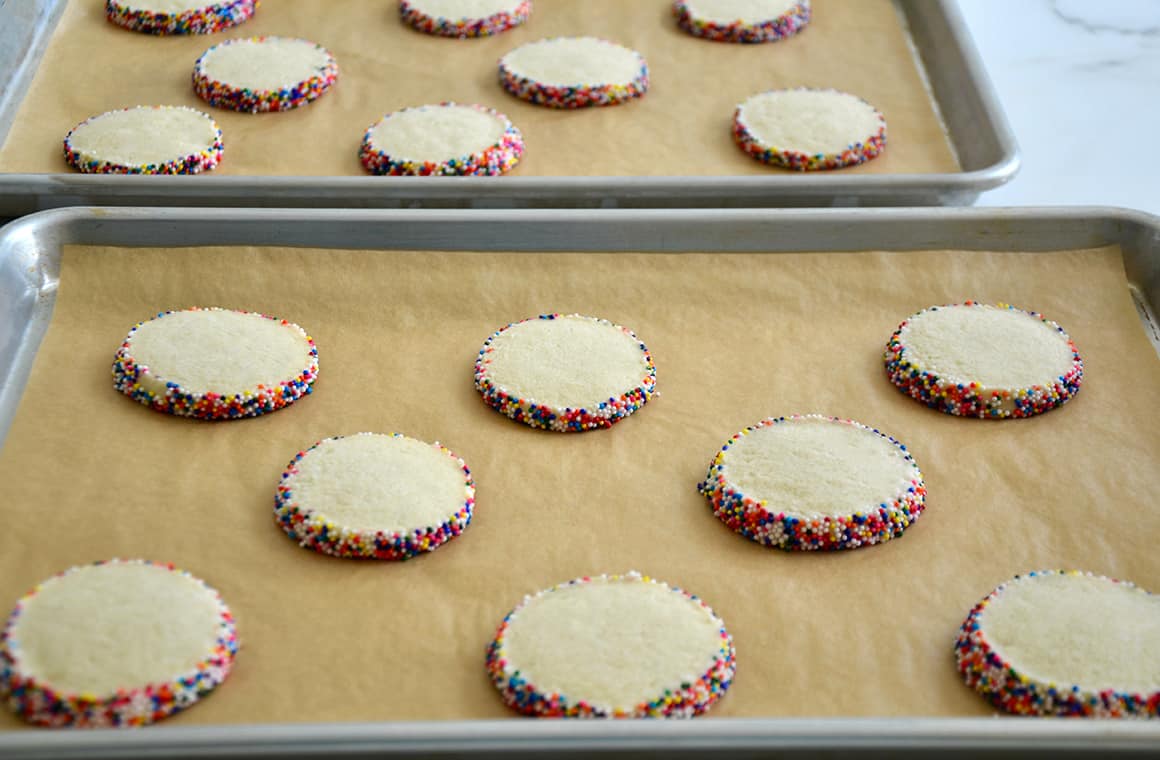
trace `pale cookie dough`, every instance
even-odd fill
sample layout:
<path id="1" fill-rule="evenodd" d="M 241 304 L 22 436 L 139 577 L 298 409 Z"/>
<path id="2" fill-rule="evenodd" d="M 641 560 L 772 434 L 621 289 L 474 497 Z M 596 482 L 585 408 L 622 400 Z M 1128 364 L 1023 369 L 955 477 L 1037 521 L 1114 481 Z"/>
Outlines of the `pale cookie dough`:
<path id="1" fill-rule="evenodd" d="M 84 173 L 156 174 L 195 174 L 212 170 L 219 164 L 223 151 L 222 132 L 216 122 L 204 112 L 181 106 L 139 106 L 100 114 L 85 120 L 72 129 L 63 140 L 64 159 L 72 167 Z"/>
<path id="2" fill-rule="evenodd" d="M 740 148 L 756 160 L 775 166 L 801 171 L 830 170 L 861 164 L 878 156 L 884 151 L 886 142 L 886 120 L 882 113 L 861 98 L 831 89 L 799 88 L 769 91 L 752 96 L 737 107 L 733 122 L 733 138 Z"/>
<path id="3" fill-rule="evenodd" d="M 1107 718 L 1160 716 L 1160 598 L 1127 582 L 1075 571 L 1040 571 L 1017 577 L 999 586 L 973 609 L 961 627 L 955 646 L 956 666 L 968 685 L 1001 709 L 1015 714 Z"/>
<path id="4" fill-rule="evenodd" d="M 798 33 L 809 23 L 811 16 L 810 0 L 675 0 L 673 7 L 680 28 L 692 35 L 715 41 L 738 43 L 759 43 L 779 40 Z"/>
<path id="5" fill-rule="evenodd" d="M 507 173 L 518 163 L 524 151 L 524 141 L 520 132 L 505 115 L 483 106 L 443 103 L 399 110 L 388 115 L 367 129 L 360 150 L 360 159 L 367 171 L 377 175 L 460 175 L 493 176 Z"/>
<path id="6" fill-rule="evenodd" d="M 159 35 L 203 34 L 216 32 L 239 24 L 251 18 L 259 4 L 259 0 L 222 0 L 208 3 L 202 0 L 106 0 L 106 16 L 110 22 L 135 31 Z"/>
<path id="7" fill-rule="evenodd" d="M 362 433 L 351 436 L 328 438 L 297 454 L 283 474 L 275 498 L 275 518 L 284 531 L 302 546 L 331 556 L 399 560 L 434 550 L 462 533 L 472 520 L 475 490 L 470 471 L 462 459 L 438 443 L 430 444 L 397 434 Z"/>
<path id="8" fill-rule="evenodd" d="M 117 352 L 113 366 L 114 388 L 154 410 L 179 416 L 215 420 L 251 417 L 280 409 L 310 393 L 318 372 L 318 354 L 313 341 L 297 324 L 255 313 L 214 308 L 196 308 L 166 312 L 133 327 Z"/>
<path id="9" fill-rule="evenodd" d="M 239 646 L 233 618 L 218 593 L 196 578 L 169 565 L 144 560 L 115 560 L 74 568 L 45 581 L 18 602 L 0 638 L 0 695 L 17 714 L 33 724 L 57 727 L 132 727 L 157 722 L 197 702 L 227 678 Z"/>
<path id="10" fill-rule="evenodd" d="M 649 85 L 648 64 L 638 52 L 609 41 L 592 37 L 560 37 L 539 40 L 517 47 L 499 60 L 500 85 L 512 95 L 538 105 L 556 108 L 574 108 L 615 105 L 644 95 Z"/>
<path id="11" fill-rule="evenodd" d="M 282 37 L 255 37 L 229 40 L 209 48 L 195 62 L 193 77 L 194 92 L 212 106 L 253 113 L 288 110 L 306 105 L 320 97 L 336 83 L 339 73 L 338 64 L 330 52 L 321 46 L 306 40 Z"/>
<path id="12" fill-rule="evenodd" d="M 487 652 L 486 670 L 507 704 L 518 712 L 539 717 L 601 717 L 605 718 L 692 717 L 708 710 L 728 689 L 735 672 L 735 649 L 724 624 L 703 601 L 681 590 L 634 572 L 627 574 L 579 578 L 525 598 L 504 620 Z"/>
<path id="13" fill-rule="evenodd" d="M 881 543 L 901 535 L 924 511 L 926 488 L 919 468 L 904 446 L 882 432 L 853 421 L 816 415 L 767 418 L 731 437 L 717 454 L 698 490 L 707 497 L 716 516 L 735 532 L 773 548 L 802 551 L 849 549 Z"/>
<path id="14" fill-rule="evenodd" d="M 422 32 L 434 35 L 461 38 L 483 37 L 498 34 L 524 23 L 532 13 L 532 0 L 400 0 L 399 9 L 403 22 Z"/>
<path id="15" fill-rule="evenodd" d="M 990 419 L 1021 418 L 1046 412 L 1068 401 L 1079 391 L 1084 375 L 1083 362 L 1073 341 L 1060 326 L 1035 312 L 1025 311 L 1006 304 L 990 305 L 971 302 L 931 307 L 906 318 L 889 340 L 883 357 L 890 381 L 903 392 L 927 406 L 952 415 Z"/>
<path id="16" fill-rule="evenodd" d="M 528 426 L 562 432 L 607 428 L 641 408 L 655 393 L 656 373 L 649 351 L 631 330 L 602 319 L 579 315 L 548 314 L 510 324 L 495 332 L 480 349 L 475 366 L 475 386 L 487 404 L 503 414 Z"/>

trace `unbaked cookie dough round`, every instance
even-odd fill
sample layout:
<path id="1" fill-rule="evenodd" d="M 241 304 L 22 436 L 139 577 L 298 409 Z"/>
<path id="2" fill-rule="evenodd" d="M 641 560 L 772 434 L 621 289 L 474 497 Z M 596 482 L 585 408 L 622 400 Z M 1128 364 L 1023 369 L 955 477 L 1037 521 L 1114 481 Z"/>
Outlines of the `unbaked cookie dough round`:
<path id="1" fill-rule="evenodd" d="M 71 166 L 84 173 L 155 174 L 195 174 L 212 170 L 219 164 L 223 151 L 222 132 L 217 123 L 204 112 L 181 106 L 138 106 L 93 116 L 80 123 L 67 134 L 63 143 L 65 161 Z"/>
<path id="2" fill-rule="evenodd" d="M 715 41 L 738 43 L 758 43 L 776 41 L 797 33 L 809 23 L 811 16 L 810 0 L 675 0 L 673 7 L 680 28 L 692 35 Z"/>
<path id="3" fill-rule="evenodd" d="M 889 380 L 903 392 L 927 406 L 952 415 L 990 419 L 1022 418 L 1046 412 L 1068 401 L 1079 391 L 1084 375 L 1083 362 L 1073 341 L 1060 326 L 1036 312 L 1026 311 L 1007 304 L 990 305 L 970 301 L 960 304 L 930 307 L 905 319 L 887 343 L 884 357 Z"/>
<path id="4" fill-rule="evenodd" d="M 499 60 L 500 83 L 508 93 L 537 105 L 556 108 L 574 108 L 615 105 L 644 95 L 649 86 L 649 72 L 645 59 L 636 51 L 609 41 L 593 37 L 558 37 L 531 42 L 514 49 Z"/>
<path id="5" fill-rule="evenodd" d="M 168 564 L 116 559 L 92 565 L 74 567 L 44 582 L 19 601 L 0 636 L 0 696 L 19 715 L 33 724 L 57 727 L 127 727 L 151 724 L 189 707 L 222 683 L 229 673 L 239 647 L 233 617 L 217 592 L 200 580 Z"/>
<path id="6" fill-rule="evenodd" d="M 192 82 L 196 94 L 212 106 L 253 113 L 288 110 L 306 105 L 323 95 L 337 80 L 339 72 L 338 64 L 328 50 L 310 41 L 283 37 L 255 37 L 229 40 L 207 49 L 195 63 Z"/>
<path id="7" fill-rule="evenodd" d="M 112 369 L 115 389 L 157 411 L 185 417 L 219 420 L 253 417 L 285 407 L 311 391 L 318 372 L 318 354 L 313 341 L 297 324 L 256 313 L 215 308 L 192 308 L 187 310 L 164 312 L 133 327 L 117 352 Z"/>
<path id="8" fill-rule="evenodd" d="M 135 31 L 159 35 L 203 34 L 216 32 L 239 24 L 251 18 L 259 4 L 259 0 L 220 0 L 216 3 L 203 0 L 106 0 L 106 16 L 110 22 Z"/>
<path id="9" fill-rule="evenodd" d="M 521 133 L 504 114 L 482 106 L 444 103 L 400 110 L 388 115 L 367 129 L 360 150 L 360 159 L 366 169 L 375 175 L 460 175 L 493 176 L 507 173 L 518 163 L 524 152 L 524 141 Z"/>
<path id="10" fill-rule="evenodd" d="M 533 427 L 562 432 L 570 432 L 609 427 L 642 407 L 655 393 L 656 373 L 649 351 L 631 330 L 603 319 L 580 315 L 547 314 L 507 325 L 490 336 L 480 350 L 475 366 L 475 386 L 487 404 L 506 416 Z"/>
<path id="11" fill-rule="evenodd" d="M 464 531 L 472 519 L 475 490 L 471 474 L 464 461 L 442 445 L 423 442 L 398 434 L 362 433 L 350 436 L 329 438 L 296 455 L 283 474 L 275 498 L 275 518 L 284 531 L 303 547 L 337 557 L 401 560 L 435 550 Z"/>
<path id="12" fill-rule="evenodd" d="M 956 666 L 968 685 L 1005 711 L 1018 714 L 1107 718 L 1160 716 L 1160 598 L 1127 582 L 1076 571 L 1041 571 L 1018 576 L 995 589 L 972 610 L 961 627 L 955 646 Z"/>
<path id="13" fill-rule="evenodd" d="M 399 8 L 402 21 L 419 31 L 434 35 L 461 38 L 483 37 L 497 34 L 523 24 L 532 12 L 532 0 L 400 0 Z"/>
<path id="14" fill-rule="evenodd" d="M 742 150 L 757 160 L 771 165 L 799 171 L 830 170 L 861 164 L 878 156 L 884 151 L 886 142 L 886 120 L 882 113 L 861 98 L 831 89 L 796 88 L 770 91 L 752 96 L 738 106 L 734 114 L 733 131 L 734 140 Z"/>
<path id="15" fill-rule="evenodd" d="M 729 438 L 711 463 L 705 480 L 697 487 L 708 499 L 716 516 L 734 531 L 761 544 L 781 549 L 803 551 L 849 549 L 877 544 L 900 536 L 924 510 L 926 490 L 921 472 L 904 445 L 880 431 L 851 420 L 815 415 L 794 416 L 765 419 Z"/>
<path id="16" fill-rule="evenodd" d="M 692 717 L 708 710 L 728 690 L 734 676 L 736 659 L 733 642 L 721 619 L 700 599 L 665 583 L 631 572 L 622 576 L 606 575 L 579 578 L 528 597 L 504 619 L 487 653 L 486 670 L 507 704 L 518 712 L 539 717 L 600 717 L 605 718 Z"/>

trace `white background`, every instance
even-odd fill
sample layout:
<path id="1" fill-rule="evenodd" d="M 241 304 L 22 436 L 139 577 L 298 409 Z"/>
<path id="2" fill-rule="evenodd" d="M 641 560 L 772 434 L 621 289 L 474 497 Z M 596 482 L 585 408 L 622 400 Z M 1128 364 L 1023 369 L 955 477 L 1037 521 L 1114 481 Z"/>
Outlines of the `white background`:
<path id="1" fill-rule="evenodd" d="M 1134 208 L 1160 215 L 1160 0 L 959 0 L 959 5 L 1019 144 L 1023 167 L 1010 183 L 981 196 L 976 205 L 1108 205 Z"/>

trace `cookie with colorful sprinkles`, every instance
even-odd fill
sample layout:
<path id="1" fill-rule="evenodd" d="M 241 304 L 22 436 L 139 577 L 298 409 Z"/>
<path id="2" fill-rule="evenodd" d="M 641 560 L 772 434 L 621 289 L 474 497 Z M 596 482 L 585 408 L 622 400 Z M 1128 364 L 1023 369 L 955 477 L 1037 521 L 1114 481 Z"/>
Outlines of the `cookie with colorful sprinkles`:
<path id="1" fill-rule="evenodd" d="M 418 31 L 433 35 L 460 38 L 471 38 L 495 35 L 523 24 L 530 16 L 532 9 L 532 0 L 399 0 L 399 10 L 402 21 Z"/>
<path id="2" fill-rule="evenodd" d="M 196 174 L 213 170 L 220 163 L 223 152 L 222 131 L 216 122 L 204 112 L 182 106 L 136 106 L 93 116 L 80 123 L 65 136 L 63 143 L 64 156 L 68 165 L 83 173 L 114 174 Z"/>
<path id="3" fill-rule="evenodd" d="M 193 76 L 194 93 L 213 106 L 249 113 L 284 111 L 307 105 L 320 97 L 334 85 L 339 75 L 338 64 L 329 51 L 320 45 L 306 40 L 286 37 L 255 37 L 228 40 L 206 50 L 195 62 Z"/>
<path id="4" fill-rule="evenodd" d="M 1033 572 L 1012 579 L 999 586 L 973 608 L 962 625 L 955 643 L 955 665 L 967 684 L 1003 711 L 1023 715 L 1105 718 L 1160 718 L 1160 598 L 1130 583 L 1084 572 L 1062 570 Z"/>
<path id="5" fill-rule="evenodd" d="M 884 356 L 888 378 L 902 392 L 929 407 L 956 416 L 990 419 L 1023 418 L 1053 410 L 1073 398 L 1083 384 L 1084 366 L 1076 345 L 1061 326 L 1040 314 L 1005 304 L 991 305 L 968 301 L 921 310 L 903 321 L 887 343 Z"/>
<path id="6" fill-rule="evenodd" d="M 504 114 L 480 105 L 462 105 L 449 102 L 404 109 L 387 115 L 366 130 L 360 151 L 360 160 L 367 171 L 377 175 L 458 175 L 495 176 L 508 172 L 518 163 L 524 152 L 524 141 L 521 133 Z"/>
<path id="7" fill-rule="evenodd" d="M 885 116 L 869 103 L 857 96 L 831 89 L 797 88 L 767 91 L 752 96 L 736 107 L 733 120 L 733 136 L 737 145 L 752 158 L 770 165 L 800 171 L 832 170 L 861 164 L 878 156 L 885 150 L 887 129 Z"/>
<path id="8" fill-rule="evenodd" d="M 737 43 L 759 43 L 777 41 L 796 34 L 808 24 L 811 18 L 810 0 L 674 0 L 673 9 L 679 27 L 691 35 L 714 41 Z"/>
<path id="9" fill-rule="evenodd" d="M 900 536 L 924 511 L 926 490 L 921 471 L 904 445 L 882 432 L 852 420 L 813 414 L 764 419 L 732 436 L 717 453 L 698 489 L 709 501 L 715 516 L 736 532 L 765 546 L 792 551 L 839 550 L 874 545 Z"/>
<path id="10" fill-rule="evenodd" d="M 538 717 L 605 718 L 690 718 L 705 712 L 725 694 L 735 676 L 736 662 L 734 643 L 722 620 L 699 597 L 632 571 L 623 575 L 584 576 L 527 597 L 505 617 L 487 651 L 486 670 L 507 705 L 523 714 Z"/>
<path id="11" fill-rule="evenodd" d="M 110 22 L 134 31 L 158 35 L 179 35 L 212 33 L 241 24 L 253 16 L 259 4 L 259 0 L 223 0 L 208 3 L 203 0 L 106 0 L 106 16 Z"/>
<path id="12" fill-rule="evenodd" d="M 275 499 L 275 519 L 284 531 L 303 547 L 336 557 L 403 560 L 434 550 L 461 534 L 472 521 L 476 491 L 471 474 L 464 461 L 439 443 L 427 443 L 398 434 L 359 434 L 325 439 L 295 456 L 281 477 Z"/>
<path id="13" fill-rule="evenodd" d="M 575 432 L 609 427 L 640 409 L 655 394 L 656 372 L 649 350 L 630 329 L 593 316 L 548 314 L 509 324 L 490 335 L 477 355 L 474 376 L 475 386 L 487 404 L 508 417 L 533 427 L 559 432 Z"/>
<path id="14" fill-rule="evenodd" d="M 565 109 L 615 105 L 644 96 L 649 86 L 649 71 L 647 63 L 640 53 L 616 43 L 594 37 L 560 37 L 539 40 L 515 48 L 499 60 L 499 77 L 502 88 L 514 96 L 540 106 Z"/>
<path id="15" fill-rule="evenodd" d="M 115 389 L 151 409 L 173 415 L 210 420 L 225 420 L 257 416 L 283 408 L 310 393 L 318 373 L 318 354 L 314 342 L 301 327 L 285 320 L 253 312 L 197 307 L 185 310 L 163 312 L 133 327 L 116 353 L 112 370 Z"/>
<path id="16" fill-rule="evenodd" d="M 0 699 L 25 720 L 40 726 L 85 728 L 134 727 L 155 723 L 193 705 L 220 685 L 230 673 L 239 645 L 233 616 L 216 591 L 197 578 L 171 565 L 140 560 L 112 560 L 69 569 L 41 583 L 17 603 L 0 637 Z"/>

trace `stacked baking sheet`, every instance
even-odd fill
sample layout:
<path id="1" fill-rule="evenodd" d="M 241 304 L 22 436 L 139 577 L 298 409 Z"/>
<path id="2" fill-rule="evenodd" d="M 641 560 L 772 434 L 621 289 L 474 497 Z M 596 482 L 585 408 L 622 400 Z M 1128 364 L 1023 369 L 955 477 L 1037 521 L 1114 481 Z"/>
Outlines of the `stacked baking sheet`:
<path id="1" fill-rule="evenodd" d="M 0 103 L 0 215 L 74 204 L 238 206 L 431 207 L 598 207 L 963 205 L 1010 178 L 1017 169 L 1016 147 L 952 0 L 818 0 L 809 32 L 773 45 L 716 45 L 677 30 L 666 0 L 591 0 L 555 4 L 522 27 L 492 38 L 460 41 L 426 36 L 402 26 L 383 3 L 372 0 L 265 0 L 254 19 L 216 36 L 160 39 L 128 33 L 103 21 L 100 2 L 28 0 L 0 6 L 0 77 L 10 82 Z M 297 112 L 254 116 L 213 110 L 225 131 L 226 154 L 218 172 L 193 178 L 81 176 L 68 170 L 59 151 L 62 136 L 83 118 L 115 108 L 152 102 L 204 106 L 188 85 L 194 59 L 215 40 L 257 34 L 303 35 L 330 48 L 343 68 L 339 85 L 322 100 Z M 861 94 L 883 110 L 891 124 L 887 154 L 852 170 L 805 175 L 761 166 L 731 144 L 730 121 L 735 104 L 764 89 L 800 85 L 836 87 Z M 385 113 L 405 106 L 451 100 L 486 104 L 506 112 L 526 134 L 529 152 L 515 174 L 501 178 L 401 178 L 365 176 L 356 158 L 362 131 Z M 513 46 L 545 36 L 579 33 L 609 37 L 642 51 L 650 62 L 652 85 L 647 98 L 620 108 L 562 112 L 526 105 L 500 91 L 494 62 Z"/>

